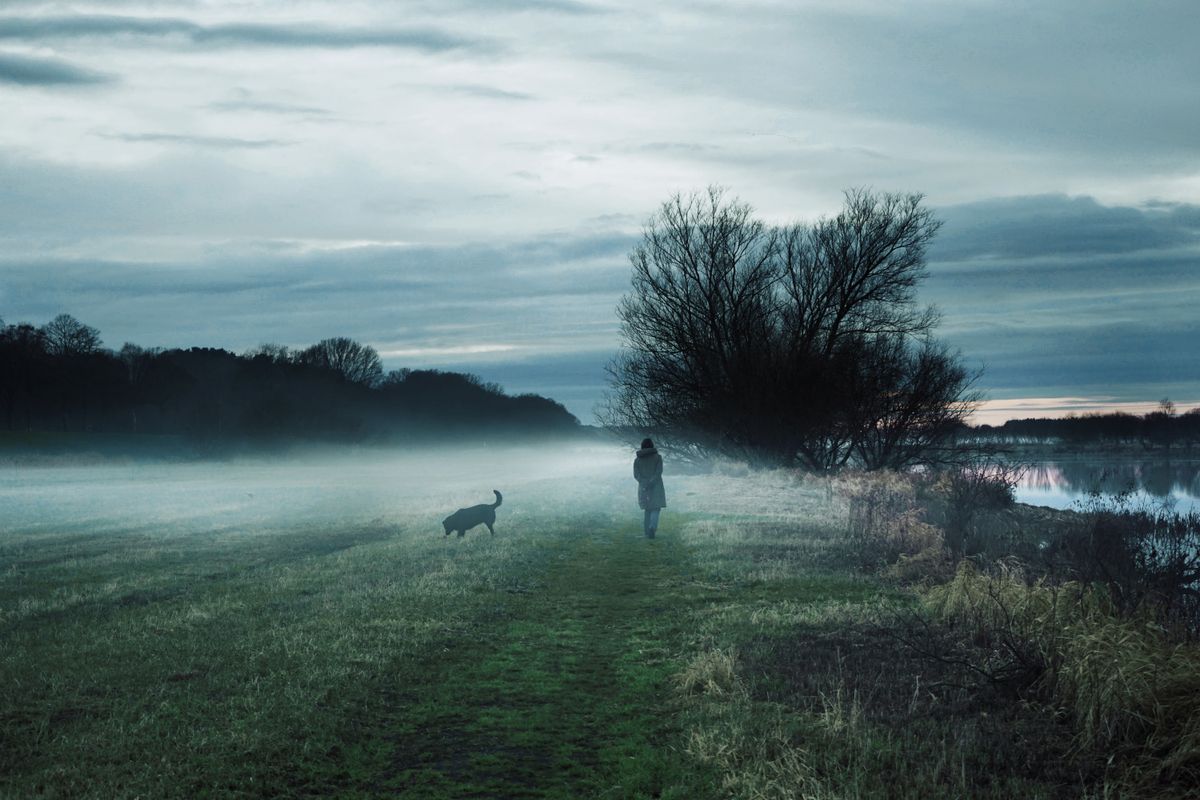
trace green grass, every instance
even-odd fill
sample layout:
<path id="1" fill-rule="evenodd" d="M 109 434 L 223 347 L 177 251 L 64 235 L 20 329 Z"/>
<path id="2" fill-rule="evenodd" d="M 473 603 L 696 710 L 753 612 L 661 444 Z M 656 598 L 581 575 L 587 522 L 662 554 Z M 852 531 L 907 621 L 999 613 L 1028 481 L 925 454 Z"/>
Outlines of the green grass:
<path id="1" fill-rule="evenodd" d="M 1067 735 L 1049 713 L 946 684 L 954 676 L 919 659 L 883 631 L 915 598 L 848 569 L 838 514 L 821 493 L 790 482 L 714 477 L 675 478 L 677 505 L 665 512 L 659 540 L 642 539 L 636 513 L 608 495 L 584 504 L 553 480 L 522 496 L 507 493 L 496 538 L 475 532 L 460 540 L 430 533 L 440 499 L 418 506 L 403 520 L 201 531 L 182 536 L 142 526 L 81 534 L 77 528 L 10 535 L 0 541 L 0 797 L 153 797 L 238 796 L 650 798 L 795 797 L 1078 797 L 1099 784 L 1092 768 L 1065 754 Z"/>
<path id="2" fill-rule="evenodd" d="M 479 635 L 432 654 L 415 667 L 424 678 L 394 686 L 391 702 L 378 703 L 372 723 L 347 739 L 360 744 L 352 789 L 363 794 L 403 792 L 405 797 L 663 797 L 703 796 L 706 787 L 669 746 L 678 738 L 677 724 L 666 714 L 676 654 L 689 610 L 706 603 L 708 591 L 682 578 L 688 563 L 682 547 L 667 540 L 646 542 L 632 529 L 598 521 L 592 532 L 552 546 L 549 568 L 532 587 L 516 595 Z"/>

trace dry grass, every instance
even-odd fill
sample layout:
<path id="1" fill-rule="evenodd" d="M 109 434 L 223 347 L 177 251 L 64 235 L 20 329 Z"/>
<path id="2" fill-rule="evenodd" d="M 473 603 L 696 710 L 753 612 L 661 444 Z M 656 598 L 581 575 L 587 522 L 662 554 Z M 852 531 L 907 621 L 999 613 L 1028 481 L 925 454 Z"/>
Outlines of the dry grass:
<path id="1" fill-rule="evenodd" d="M 1038 685 L 1072 718 L 1079 747 L 1119 752 L 1129 761 L 1131 778 L 1179 781 L 1200 780 L 1200 647 L 1189 643 L 1173 643 L 1150 619 L 1122 617 L 1099 588 L 1070 584 L 1054 586 L 1042 581 L 1028 582 L 1015 567 L 985 575 L 964 561 L 951 583 L 926 591 L 925 604 L 938 619 L 963 628 L 966 636 L 980 648 L 1002 653 L 999 658 L 1034 659 L 1040 670 L 1035 676 Z"/>
<path id="2" fill-rule="evenodd" d="M 765 717 L 749 696 L 738 674 L 736 654 L 730 650 L 715 649 L 699 653 L 676 678 L 676 689 L 692 708 L 691 717 L 694 721 L 687 734 L 685 752 L 700 763 L 716 770 L 720 777 L 720 790 L 723 796 L 769 800 L 789 798 L 821 798 L 831 796 L 812 770 L 807 752 L 793 743 L 783 714 L 777 709 Z"/>
<path id="3" fill-rule="evenodd" d="M 676 675 L 676 683 L 679 690 L 686 695 L 700 694 L 718 696 L 730 695 L 744 690 L 737 681 L 737 654 L 733 649 L 724 650 L 715 649 L 700 653 L 689 662 L 685 669 Z"/>
<path id="4" fill-rule="evenodd" d="M 918 557 L 921 562 L 940 560 L 945 548 L 943 531 L 927 520 L 928 513 L 919 496 L 921 477 L 889 472 L 868 474 L 849 474 L 837 478 L 836 491 L 846 498 L 848 506 L 847 537 L 860 567 L 868 571 L 876 571 L 897 563 L 902 558 Z"/>

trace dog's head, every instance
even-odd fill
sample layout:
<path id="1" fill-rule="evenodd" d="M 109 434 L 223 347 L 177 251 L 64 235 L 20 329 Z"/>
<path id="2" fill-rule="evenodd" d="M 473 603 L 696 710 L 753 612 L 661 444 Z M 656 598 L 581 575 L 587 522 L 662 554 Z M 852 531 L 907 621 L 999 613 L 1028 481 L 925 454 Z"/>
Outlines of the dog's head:
<path id="1" fill-rule="evenodd" d="M 444 530 L 444 535 L 449 535 L 453 529 L 452 526 L 453 514 L 452 516 L 445 518 L 442 523 Z"/>

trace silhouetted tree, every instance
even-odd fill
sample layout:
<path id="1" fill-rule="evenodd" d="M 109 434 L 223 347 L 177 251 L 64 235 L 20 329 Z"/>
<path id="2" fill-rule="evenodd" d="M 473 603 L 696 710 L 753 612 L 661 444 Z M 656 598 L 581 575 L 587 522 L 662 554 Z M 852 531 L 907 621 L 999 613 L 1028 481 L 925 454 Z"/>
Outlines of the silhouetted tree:
<path id="1" fill-rule="evenodd" d="M 1147 443 L 1164 447 L 1169 451 L 1177 435 L 1176 427 L 1176 405 L 1168 398 L 1163 398 L 1155 411 L 1146 414 L 1143 424 Z"/>
<path id="2" fill-rule="evenodd" d="M 28 323 L 20 323 L 0 328 L 0 391 L 3 397 L 6 428 L 14 431 L 18 426 L 29 430 L 35 423 L 34 412 L 40 404 L 39 392 L 43 390 L 49 362 L 44 335 L 41 330 Z"/>
<path id="3" fill-rule="evenodd" d="M 360 344 L 348 338 L 338 337 L 323 340 L 297 354 L 296 359 L 299 363 L 331 370 L 350 382 L 370 386 L 378 382 L 382 375 L 382 367 L 378 354 L 372 347 Z"/>
<path id="4" fill-rule="evenodd" d="M 292 359 L 291 352 L 287 346 L 273 343 L 265 343 L 248 350 L 242 355 L 246 358 L 254 360 L 263 360 L 273 363 L 289 363 Z"/>
<path id="5" fill-rule="evenodd" d="M 1194 408 L 1182 415 L 1177 419 L 1177 423 L 1181 436 L 1188 444 L 1193 445 L 1200 444 L 1200 406 Z"/>
<path id="6" fill-rule="evenodd" d="M 847 191 L 845 209 L 833 219 L 776 230 L 754 218 L 750 207 L 711 187 L 706 193 L 672 197 L 647 224 L 632 255 L 632 291 L 617 306 L 626 347 L 608 368 L 613 389 L 603 413 L 608 423 L 654 431 L 695 453 L 721 452 L 761 463 L 831 469 L 856 461 L 867 467 L 899 467 L 936 458 L 973 406 L 972 375 L 961 365 L 959 357 L 930 338 L 937 314 L 916 304 L 915 288 L 925 274 L 925 249 L 940 225 L 916 195 L 876 194 L 862 190 Z"/>
<path id="7" fill-rule="evenodd" d="M 180 435 L 217 445 L 250 440 L 261 443 L 299 438 L 341 441 L 414 437 L 437 438 L 456 433 L 559 434 L 578 429 L 578 421 L 556 402 L 529 394 L 511 398 L 499 387 L 467 374 L 398 370 L 379 382 L 380 368 L 376 352 L 346 339 L 329 339 L 293 358 L 285 346 L 263 345 L 240 356 L 217 348 L 149 349 L 127 342 L 117 354 L 99 347 L 99 333 L 64 314 L 41 328 L 28 324 L 0 326 L 0 423 L 11 429 L 119 432 Z M 48 348 L 48 336 L 56 338 L 53 352 Z"/>
<path id="8" fill-rule="evenodd" d="M 956 461 L 956 454 L 946 452 L 946 445 L 957 437 L 977 395 L 969 390 L 974 377 L 946 347 L 927 337 L 913 340 L 893 334 L 872 339 L 873 352 L 858 362 L 858 379 L 852 396 L 860 399 L 849 405 L 850 413 L 857 414 L 857 428 L 852 438 L 856 461 L 868 469 L 901 469 L 912 464 Z"/>
<path id="9" fill-rule="evenodd" d="M 727 198 L 722 190 L 711 187 L 706 195 L 673 196 L 645 226 L 642 242 L 631 253 L 633 291 L 622 299 L 618 308 L 626 347 L 609 369 L 615 392 L 608 407 L 608 422 L 654 428 L 664 437 L 702 449 L 755 451 L 769 445 L 771 432 L 759 430 L 760 404 L 771 400 L 760 391 L 775 369 L 763 344 L 770 341 L 777 308 L 774 290 L 778 283 L 778 233 L 753 218 L 750 206 Z"/>
<path id="10" fill-rule="evenodd" d="M 41 329 L 47 352 L 53 356 L 70 356 L 91 354 L 100 349 L 101 342 L 99 332 L 96 328 L 83 324 L 70 315 L 64 313 L 57 316 Z"/>

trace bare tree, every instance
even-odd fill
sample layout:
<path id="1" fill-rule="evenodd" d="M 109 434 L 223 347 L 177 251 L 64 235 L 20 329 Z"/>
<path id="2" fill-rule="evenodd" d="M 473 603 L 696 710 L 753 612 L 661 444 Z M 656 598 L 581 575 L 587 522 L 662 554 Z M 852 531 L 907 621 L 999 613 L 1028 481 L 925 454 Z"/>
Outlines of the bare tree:
<path id="1" fill-rule="evenodd" d="M 857 364 L 855 396 L 858 402 L 848 403 L 845 408 L 854 432 L 854 460 L 867 469 L 900 469 L 915 463 L 943 463 L 956 461 L 955 454 L 943 451 L 965 424 L 980 397 L 972 388 L 976 378 L 947 347 L 927 336 L 917 340 L 890 334 L 872 338 L 865 357 Z"/>
<path id="2" fill-rule="evenodd" d="M 934 309 L 917 305 L 915 289 L 925 274 L 925 251 L 941 224 L 921 204 L 921 195 L 876 194 L 863 190 L 847 191 L 845 209 L 832 219 L 775 230 L 754 218 L 750 207 L 711 187 L 706 193 L 672 197 L 646 225 L 641 242 L 632 253 L 632 290 L 618 307 L 626 347 L 608 368 L 613 389 L 602 415 L 607 423 L 648 429 L 694 453 L 722 452 L 760 463 L 835 469 L 854 461 L 868 467 L 899 467 L 922 461 L 954 432 L 976 398 L 970 391 L 972 378 L 957 356 L 930 338 L 938 318 Z"/>
<path id="3" fill-rule="evenodd" d="M 769 366 L 762 345 L 775 321 L 778 233 L 753 218 L 751 208 L 714 187 L 704 193 L 670 198 L 647 225 L 642 240 L 631 255 L 633 291 L 617 307 L 627 348 L 609 368 L 614 388 L 607 414 L 611 423 L 628 422 L 660 431 L 676 442 L 704 450 L 756 450 L 755 415 L 745 413 L 755 402 L 755 391 Z"/>
<path id="4" fill-rule="evenodd" d="M 260 359 L 271 363 L 282 364 L 288 363 L 292 360 L 292 356 L 287 346 L 274 343 L 264 343 L 256 347 L 248 349 L 243 353 L 243 357 L 253 360 Z"/>
<path id="5" fill-rule="evenodd" d="M 799 224 L 787 228 L 782 249 L 786 310 L 794 347 L 830 354 L 845 337 L 893 334 L 905 336 L 924 334 L 938 322 L 934 309 L 917 307 L 914 289 L 926 275 L 925 252 L 941 225 L 922 204 L 921 194 L 875 194 L 859 188 L 846 192 L 844 210 L 832 219 L 824 219 L 811 226 Z"/>
<path id="6" fill-rule="evenodd" d="M 372 347 L 358 343 L 346 337 L 337 337 L 323 340 L 297 354 L 296 358 L 297 362 L 327 369 L 337 373 L 349 382 L 372 386 L 382 378 L 382 366 L 377 352 Z"/>
<path id="7" fill-rule="evenodd" d="M 83 324 L 70 315 L 64 313 L 57 316 L 41 329 L 47 353 L 59 357 L 91 354 L 99 350 L 101 343 L 99 332 L 96 328 Z"/>

